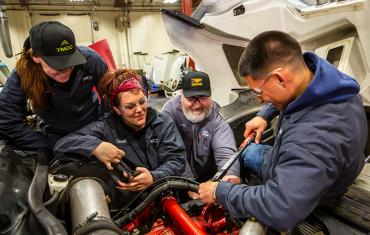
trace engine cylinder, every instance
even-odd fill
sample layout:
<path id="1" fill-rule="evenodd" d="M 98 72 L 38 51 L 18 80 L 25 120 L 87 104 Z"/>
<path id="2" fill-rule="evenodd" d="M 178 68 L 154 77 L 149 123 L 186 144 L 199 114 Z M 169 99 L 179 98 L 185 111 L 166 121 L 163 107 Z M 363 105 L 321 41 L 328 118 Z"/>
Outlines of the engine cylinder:
<path id="1" fill-rule="evenodd" d="M 96 181 L 92 179 L 83 179 L 73 185 L 73 186 L 69 192 L 69 197 L 71 213 L 72 224 L 73 230 L 73 234 L 86 234 L 109 235 L 115 235 L 120 233 L 119 228 L 115 226 L 111 219 L 109 211 L 108 206 L 105 200 L 105 194 L 103 189 L 101 185 Z"/>
<path id="2" fill-rule="evenodd" d="M 239 233 L 241 235 L 265 235 L 267 230 L 266 227 L 254 219 L 248 219 L 244 224 L 241 229 Z"/>

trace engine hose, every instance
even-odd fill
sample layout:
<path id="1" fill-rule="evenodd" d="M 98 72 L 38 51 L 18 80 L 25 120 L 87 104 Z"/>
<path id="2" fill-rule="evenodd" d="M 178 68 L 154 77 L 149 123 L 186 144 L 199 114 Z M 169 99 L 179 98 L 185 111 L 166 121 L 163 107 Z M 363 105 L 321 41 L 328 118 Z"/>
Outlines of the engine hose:
<path id="1" fill-rule="evenodd" d="M 59 197 L 59 192 L 55 191 L 54 192 L 51 197 L 48 201 L 44 202 L 44 206 L 46 207 L 51 204 L 55 202 Z"/>
<path id="2" fill-rule="evenodd" d="M 61 235 L 67 235 L 67 232 L 64 227 L 44 206 L 42 199 L 45 188 L 47 182 L 48 172 L 48 166 L 42 164 L 47 162 L 47 155 L 43 152 L 38 152 L 37 156 L 38 162 L 35 172 L 34 177 L 29 188 L 28 194 L 27 198 L 31 213 L 34 215 L 37 220 L 42 226 L 42 227 L 48 235 L 52 235 L 56 234 Z"/>
<path id="3" fill-rule="evenodd" d="M 125 213 L 127 208 L 131 208 L 129 207 L 143 194 L 150 190 L 154 190 L 159 186 L 157 185 L 162 185 L 164 182 L 175 181 L 175 180 L 180 181 L 187 182 L 195 185 L 199 185 L 199 183 L 195 181 L 184 177 L 178 176 L 167 176 L 169 177 L 165 177 L 158 180 L 153 183 L 152 186 L 140 192 L 126 204 L 126 206 L 120 209 L 113 217 L 114 220 L 118 218 L 124 213 Z M 195 192 L 199 191 L 198 190 L 197 188 Z M 190 189 L 189 189 L 189 190 L 193 191 Z"/>
<path id="4" fill-rule="evenodd" d="M 196 192 L 198 191 L 198 184 L 188 183 L 190 182 L 176 181 L 168 181 L 164 183 L 163 183 L 155 188 L 153 190 L 147 197 L 146 199 L 130 212 L 126 214 L 122 217 L 114 221 L 119 226 L 120 226 L 127 223 L 131 221 L 141 212 L 153 201 L 160 195 L 164 192 L 169 190 L 172 189 L 181 189 L 188 190 Z"/>
<path id="5" fill-rule="evenodd" d="M 152 186 L 156 186 L 163 183 L 164 182 L 170 181 L 179 180 L 183 181 L 188 182 L 199 185 L 199 183 L 197 181 L 187 178 L 179 176 L 167 176 L 169 177 L 164 177 L 154 182 Z"/>
<path id="6" fill-rule="evenodd" d="M 86 235 L 91 233 L 95 233 L 98 231 L 110 231 L 115 232 L 118 234 L 122 234 L 122 232 L 112 221 L 106 220 L 99 220 L 97 221 L 91 221 L 87 223 L 87 224 L 83 226 L 78 228 L 74 233 L 74 235 Z"/>

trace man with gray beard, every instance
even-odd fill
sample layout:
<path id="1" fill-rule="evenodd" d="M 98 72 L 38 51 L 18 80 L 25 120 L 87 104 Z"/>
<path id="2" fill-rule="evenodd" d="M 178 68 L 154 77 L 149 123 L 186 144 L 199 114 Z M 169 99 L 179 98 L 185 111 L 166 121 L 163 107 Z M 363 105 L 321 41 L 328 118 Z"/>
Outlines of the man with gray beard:
<path id="1" fill-rule="evenodd" d="M 166 102 L 162 112 L 172 117 L 180 133 L 185 144 L 187 155 L 187 164 L 184 176 L 195 179 L 199 182 L 203 182 L 211 179 L 218 170 L 223 166 L 236 150 L 236 146 L 234 136 L 230 127 L 218 112 L 218 104 L 211 100 L 211 90 L 209 77 L 206 73 L 198 71 L 188 72 L 182 79 L 182 91 L 180 95 Z M 239 173 L 240 171 L 238 162 L 233 165 L 223 180 L 235 183 L 240 183 Z M 197 197 L 193 194 L 192 197 Z"/>

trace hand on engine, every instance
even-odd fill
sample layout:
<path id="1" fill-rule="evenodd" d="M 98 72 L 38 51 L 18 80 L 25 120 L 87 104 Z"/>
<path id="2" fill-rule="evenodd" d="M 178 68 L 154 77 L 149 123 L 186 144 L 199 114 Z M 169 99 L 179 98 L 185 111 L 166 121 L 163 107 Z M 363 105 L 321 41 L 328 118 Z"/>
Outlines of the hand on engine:
<path id="1" fill-rule="evenodd" d="M 241 179 L 237 176 L 233 175 L 227 175 L 223 177 L 222 180 L 223 181 L 229 182 L 232 183 L 237 184 L 241 183 Z"/>
<path id="2" fill-rule="evenodd" d="M 140 173 L 140 174 L 134 177 L 132 177 L 128 183 L 124 183 L 120 181 L 117 182 L 117 188 L 122 189 L 120 190 L 135 191 L 141 191 L 145 189 L 153 184 L 153 178 L 149 170 L 143 167 L 137 167 L 135 171 Z"/>
<path id="3" fill-rule="evenodd" d="M 199 199 L 200 198 L 198 193 L 192 191 L 188 191 L 188 195 L 191 199 L 196 200 L 194 199 Z"/>
<path id="4" fill-rule="evenodd" d="M 124 151 L 118 148 L 114 145 L 108 142 L 102 142 L 92 151 L 92 155 L 95 155 L 98 159 L 101 162 L 106 166 L 108 170 L 113 170 L 113 168 L 110 163 L 119 163 L 120 161 L 125 155 Z"/>
<path id="5" fill-rule="evenodd" d="M 198 194 L 200 195 L 200 199 L 206 204 L 212 204 L 216 203 L 215 191 L 217 187 L 218 183 L 219 182 L 215 182 L 207 181 L 209 182 L 201 183 L 199 186 Z"/>
<path id="6" fill-rule="evenodd" d="M 250 133 L 255 132 L 256 132 L 255 141 L 256 144 L 259 144 L 261 139 L 262 134 L 265 130 L 267 126 L 267 121 L 263 118 L 259 116 L 256 116 L 245 124 L 245 128 L 244 137 L 247 138 Z"/>

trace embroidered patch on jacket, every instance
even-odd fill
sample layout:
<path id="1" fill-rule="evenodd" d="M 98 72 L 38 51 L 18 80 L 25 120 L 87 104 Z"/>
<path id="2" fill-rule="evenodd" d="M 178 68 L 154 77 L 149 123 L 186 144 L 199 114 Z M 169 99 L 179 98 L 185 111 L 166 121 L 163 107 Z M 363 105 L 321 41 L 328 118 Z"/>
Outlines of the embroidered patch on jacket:
<path id="1" fill-rule="evenodd" d="M 202 130 L 200 134 L 201 136 L 205 137 L 209 137 L 210 135 L 209 131 L 207 130 Z"/>
<path id="2" fill-rule="evenodd" d="M 116 142 L 116 144 L 126 144 L 127 142 L 127 140 L 125 139 L 118 139 L 117 137 Z"/>
<path id="3" fill-rule="evenodd" d="M 88 81 L 93 79 L 93 77 L 91 76 L 86 76 L 82 78 L 82 80 L 83 82 Z"/>
<path id="4" fill-rule="evenodd" d="M 157 143 L 159 142 L 159 139 L 157 138 L 153 138 L 148 141 L 152 144 L 155 143 Z"/>

